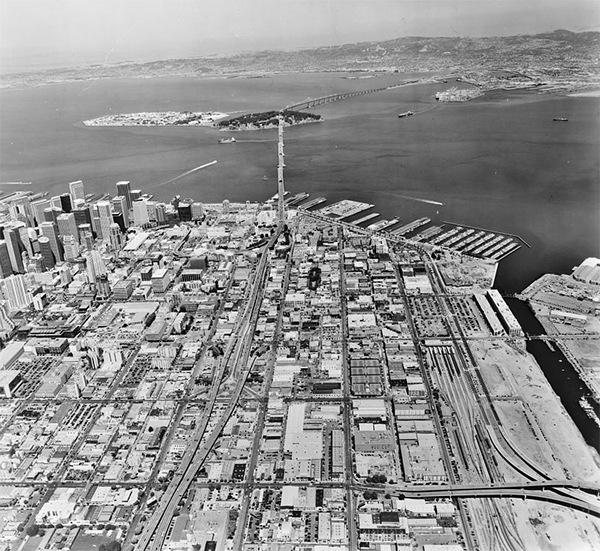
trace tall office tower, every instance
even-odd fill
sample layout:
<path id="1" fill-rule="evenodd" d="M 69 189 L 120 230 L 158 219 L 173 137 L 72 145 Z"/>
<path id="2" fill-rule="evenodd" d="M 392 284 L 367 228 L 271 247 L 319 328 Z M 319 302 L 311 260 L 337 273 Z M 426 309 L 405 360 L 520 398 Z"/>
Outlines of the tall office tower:
<path id="1" fill-rule="evenodd" d="M 113 219 L 114 223 L 117 223 L 122 233 L 125 233 L 126 229 L 123 218 L 123 214 L 120 212 L 113 212 Z"/>
<path id="2" fill-rule="evenodd" d="M 97 280 L 96 284 L 98 296 L 102 298 L 107 298 L 110 294 L 111 290 L 107 275 L 97 276 Z"/>
<path id="3" fill-rule="evenodd" d="M 122 241 L 122 234 L 121 229 L 117 223 L 113 223 L 110 228 L 109 233 L 109 239 L 112 250 L 118 251 L 121 249 Z"/>
<path id="4" fill-rule="evenodd" d="M 131 186 L 129 181 L 121 181 L 116 183 L 117 196 L 125 197 L 128 210 L 132 208 L 133 199 L 131 193 Z"/>
<path id="5" fill-rule="evenodd" d="M 52 207 L 49 209 L 45 209 L 44 212 L 44 220 L 41 221 L 38 225 L 38 226 L 43 222 L 56 222 L 58 216 L 63 213 L 62 209 L 56 207 Z"/>
<path id="6" fill-rule="evenodd" d="M 112 204 L 108 201 L 99 201 L 97 204 L 100 223 L 101 232 L 103 241 L 109 242 L 110 232 L 110 228 L 114 221 L 112 215 Z"/>
<path id="7" fill-rule="evenodd" d="M 97 251 L 93 250 L 88 252 L 85 256 L 86 260 L 86 268 L 88 276 L 88 280 L 92 283 L 96 284 L 99 277 L 107 276 L 107 271 L 106 266 L 99 252 Z"/>
<path id="8" fill-rule="evenodd" d="M 115 196 L 112 201 L 113 205 L 113 211 L 122 213 L 123 217 L 123 220 L 125 228 L 129 227 L 129 207 L 127 203 L 126 197 L 122 196 Z"/>
<path id="9" fill-rule="evenodd" d="M 149 222 L 148 209 L 145 200 L 134 200 L 133 203 L 133 218 L 135 226 L 144 226 L 150 223 Z"/>
<path id="10" fill-rule="evenodd" d="M 204 214 L 203 204 L 199 202 L 194 202 L 191 207 L 192 217 L 193 220 L 200 220 L 203 218 Z"/>
<path id="11" fill-rule="evenodd" d="M 67 213 L 71 212 L 73 204 L 72 203 L 71 196 L 69 193 L 65 193 L 60 195 L 60 199 L 61 207 L 62 210 Z"/>
<path id="12" fill-rule="evenodd" d="M 159 224 L 162 224 L 167 222 L 166 206 L 162 203 L 157 203 L 156 206 L 156 219 Z"/>
<path id="13" fill-rule="evenodd" d="M 27 268 L 29 264 L 30 260 L 30 256 L 28 252 L 27 251 L 23 251 L 21 255 L 22 262 L 24 267 L 24 271 L 27 272 Z"/>
<path id="14" fill-rule="evenodd" d="M 93 247 L 93 236 L 90 224 L 82 224 L 78 226 L 79 236 L 79 242 L 81 246 L 86 248 L 89 252 Z"/>
<path id="15" fill-rule="evenodd" d="M 56 264 L 56 258 L 51 245 L 50 239 L 41 235 L 38 240 L 40 248 L 40 254 L 42 258 L 42 271 L 51 270 Z"/>
<path id="16" fill-rule="evenodd" d="M 177 210 L 180 221 L 192 221 L 192 203 L 185 200 L 178 204 Z"/>
<path id="17" fill-rule="evenodd" d="M 4 233 L 4 237 L 7 244 L 10 259 L 13 272 L 18 273 L 24 272 L 24 268 L 22 263 L 21 254 L 25 249 L 21 241 L 19 231 L 14 228 L 5 228 Z"/>
<path id="18" fill-rule="evenodd" d="M 59 239 L 58 235 L 57 224 L 50 222 L 45 222 L 40 225 L 41 234 L 49 239 L 51 247 L 57 263 L 64 260 L 62 244 Z"/>
<path id="19" fill-rule="evenodd" d="M 30 232 L 33 232 L 35 236 L 35 230 L 26 226 L 22 223 L 16 228 L 19 234 L 20 239 L 25 251 L 29 254 L 33 254 L 30 236 Z"/>
<path id="20" fill-rule="evenodd" d="M 9 208 L 9 212 L 10 216 L 13 221 L 22 222 L 29 226 L 33 226 L 33 212 L 28 196 L 23 197 L 18 197 L 10 201 Z"/>
<path id="21" fill-rule="evenodd" d="M 44 263 L 43 258 L 41 254 L 35 254 L 31 259 L 29 267 L 28 272 L 38 273 L 42 273 L 44 270 Z"/>
<path id="22" fill-rule="evenodd" d="M 62 212 L 62 208 L 61 197 L 59 196 L 54 196 L 50 198 L 51 206 L 51 207 L 60 209 Z"/>
<path id="23" fill-rule="evenodd" d="M 39 225 L 41 222 L 46 221 L 44 217 L 44 210 L 51 207 L 50 201 L 45 199 L 41 199 L 31 203 L 31 206 L 36 225 Z"/>
<path id="24" fill-rule="evenodd" d="M 156 222 L 156 202 L 154 201 L 146 201 L 146 204 L 148 212 L 148 217 L 151 223 L 152 222 Z"/>
<path id="25" fill-rule="evenodd" d="M 102 238 L 99 212 L 97 204 L 93 204 L 90 211 L 91 219 L 92 232 L 96 238 L 100 239 Z"/>
<path id="26" fill-rule="evenodd" d="M 90 207 L 88 206 L 82 206 L 74 209 L 70 212 L 75 216 L 76 225 L 78 226 L 82 224 L 91 224 L 91 220 Z"/>
<path id="27" fill-rule="evenodd" d="M 224 213 L 229 213 L 230 209 L 230 201 L 226 199 L 222 201 L 222 208 Z M 190 214 L 191 212 L 191 203 L 190 205 Z"/>
<path id="28" fill-rule="evenodd" d="M 74 261 L 79 255 L 80 250 L 79 245 L 77 238 L 71 235 L 69 235 L 64 237 L 63 242 L 65 254 L 65 259 L 68 261 Z"/>
<path id="29" fill-rule="evenodd" d="M 81 200 L 85 202 L 85 195 L 83 182 L 80 180 L 69 183 L 70 194 L 72 199 L 72 204 L 75 204 L 76 201 Z"/>
<path id="30" fill-rule="evenodd" d="M 58 234 L 63 239 L 68 236 L 72 236 L 78 239 L 78 231 L 75 216 L 72 212 L 70 213 L 64 213 L 58 216 L 57 219 Z"/>
<path id="31" fill-rule="evenodd" d="M 8 302 L 9 309 L 15 311 L 29 306 L 33 300 L 32 294 L 27 289 L 25 278 L 23 275 L 12 275 L 2 280 L 2 291 Z"/>
<path id="32" fill-rule="evenodd" d="M 4 278 L 9 276 L 13 274 L 13 271 L 7 244 L 5 240 L 0 240 L 0 278 Z"/>
<path id="33" fill-rule="evenodd" d="M 141 199 L 143 194 L 142 195 L 142 190 L 136 189 L 138 190 L 133 190 L 131 191 L 132 203 L 137 200 Z"/>

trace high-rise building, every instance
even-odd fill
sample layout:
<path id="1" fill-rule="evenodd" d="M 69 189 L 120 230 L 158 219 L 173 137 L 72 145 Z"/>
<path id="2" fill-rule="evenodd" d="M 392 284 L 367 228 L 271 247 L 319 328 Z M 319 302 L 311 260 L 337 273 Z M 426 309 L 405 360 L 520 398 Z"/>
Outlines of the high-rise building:
<path id="1" fill-rule="evenodd" d="M 40 249 L 40 253 L 42 260 L 42 271 L 53 269 L 56 264 L 56 258 L 49 238 L 44 236 L 40 236 L 38 240 L 39 245 Z"/>
<path id="2" fill-rule="evenodd" d="M 123 221 L 125 228 L 129 228 L 129 210 L 130 208 L 127 204 L 126 197 L 122 196 L 115 196 L 112 201 L 113 205 L 113 211 L 122 213 L 123 217 Z"/>
<path id="3" fill-rule="evenodd" d="M 88 252 L 85 256 L 86 262 L 86 270 L 88 277 L 88 281 L 92 284 L 97 284 L 98 278 L 107 276 L 106 266 L 99 252 L 94 250 L 93 250 Z"/>
<path id="4" fill-rule="evenodd" d="M 125 197 L 127 206 L 127 210 L 131 209 L 133 201 L 131 191 L 131 186 L 129 181 L 121 181 L 116 183 L 117 196 Z"/>
<path id="5" fill-rule="evenodd" d="M 178 204 L 177 210 L 180 221 L 192 221 L 192 202 L 183 201 Z"/>
<path id="6" fill-rule="evenodd" d="M 119 226 L 121 233 L 125 233 L 126 229 L 123 219 L 123 214 L 120 212 L 113 212 L 113 221 Z"/>
<path id="7" fill-rule="evenodd" d="M 25 278 L 23 275 L 11 275 L 0 282 L 2 286 L 2 292 L 8 302 L 9 309 L 13 311 L 19 310 L 27 307 L 32 303 L 33 299 L 31 292 L 28 291 Z"/>
<path id="8" fill-rule="evenodd" d="M 22 224 L 16 228 L 19 234 L 20 239 L 25 251 L 32 256 L 33 252 L 31 241 L 31 237 L 30 236 L 32 232 L 35 237 L 35 230 L 26 226 Z"/>
<path id="9" fill-rule="evenodd" d="M 156 222 L 156 203 L 157 202 L 148 200 L 147 202 L 146 200 L 147 211 L 148 209 L 148 215 L 150 222 Z"/>
<path id="10" fill-rule="evenodd" d="M 63 213 L 57 217 L 57 224 L 59 236 L 63 239 L 63 243 L 65 237 L 70 236 L 78 238 L 78 231 L 75 216 L 72 211 L 71 213 Z"/>
<path id="11" fill-rule="evenodd" d="M 21 222 L 29 226 L 33 226 L 33 222 L 34 216 L 28 196 L 19 196 L 9 202 L 9 213 L 12 220 L 16 222 Z"/>
<path id="12" fill-rule="evenodd" d="M 121 229 L 118 223 L 113 223 L 110 228 L 109 233 L 109 239 L 111 247 L 113 250 L 117 251 L 121 249 L 122 241 L 122 234 Z"/>
<path id="13" fill-rule="evenodd" d="M 133 218 L 135 226 L 144 226 L 149 224 L 148 208 L 145 200 L 134 200 L 133 203 Z"/>
<path id="14" fill-rule="evenodd" d="M 51 206 L 51 207 L 60 209 L 62 211 L 61 197 L 59 196 L 54 196 L 50 198 Z"/>
<path id="15" fill-rule="evenodd" d="M 44 217 L 44 210 L 51 207 L 50 200 L 45 199 L 41 199 L 31 203 L 32 212 L 35 220 L 35 224 L 38 225 L 42 222 L 46 221 Z"/>
<path id="16" fill-rule="evenodd" d="M 65 254 L 65 259 L 68 261 L 74 261 L 79 255 L 79 245 L 77 237 L 70 235 L 64 237 L 63 242 Z"/>
<path id="17" fill-rule="evenodd" d="M 110 228 L 114 221 L 112 215 L 112 204 L 108 201 L 99 201 L 97 204 L 100 223 L 101 232 L 103 241 L 108 242 L 110 237 Z"/>
<path id="18" fill-rule="evenodd" d="M 0 330 L 6 332 L 11 332 L 15 327 L 14 322 L 9 318 L 7 310 L 4 305 L 0 305 Z"/>
<path id="19" fill-rule="evenodd" d="M 44 218 L 40 223 L 39 221 L 38 226 L 43 222 L 56 222 L 58 216 L 63 213 L 62 209 L 55 207 L 50 207 L 49 209 L 45 209 L 44 212 Z"/>
<path id="20" fill-rule="evenodd" d="M 193 220 L 200 220 L 203 218 L 204 214 L 203 204 L 199 202 L 194 202 L 191 207 L 192 217 Z"/>
<path id="21" fill-rule="evenodd" d="M 73 205 L 71 198 L 71 196 L 69 193 L 65 193 L 60 195 L 60 206 L 63 211 L 67 213 L 71 212 Z"/>
<path id="22" fill-rule="evenodd" d="M 164 203 L 157 203 L 156 206 L 156 219 L 159 224 L 162 224 L 167 222 L 167 220 L 166 207 Z"/>
<path id="23" fill-rule="evenodd" d="M 72 213 L 75 217 L 76 225 L 78 226 L 82 224 L 91 224 L 91 220 L 90 207 L 88 206 L 83 206 L 72 209 Z"/>
<path id="24" fill-rule="evenodd" d="M 6 242 L 13 272 L 18 273 L 24 272 L 24 268 L 22 262 L 21 254 L 25 249 L 21 241 L 19 231 L 14 228 L 4 228 L 4 238 Z"/>
<path id="25" fill-rule="evenodd" d="M 85 195 L 83 182 L 80 180 L 69 183 L 70 194 L 72 199 L 72 204 L 75 204 L 76 201 L 81 200 L 85 201 Z"/>
<path id="26" fill-rule="evenodd" d="M 93 247 L 93 236 L 91 226 L 90 224 L 82 224 L 78 226 L 79 238 L 79 242 L 81 246 L 86 248 L 89 252 Z"/>
<path id="27" fill-rule="evenodd" d="M 131 192 L 132 202 L 133 202 L 142 198 L 143 192 L 142 194 L 142 190 L 138 189 L 134 190 L 131 190 Z"/>
<path id="28" fill-rule="evenodd" d="M 40 225 L 41 234 L 45 237 L 49 239 L 51 248 L 57 263 L 58 262 L 63 261 L 64 257 L 63 249 L 61 241 L 59 240 L 58 233 L 57 225 L 52 222 L 45 222 Z"/>
<path id="29" fill-rule="evenodd" d="M 13 274 L 13 271 L 7 244 L 5 240 L 0 240 L 0 278 L 4 278 L 9 276 Z"/>

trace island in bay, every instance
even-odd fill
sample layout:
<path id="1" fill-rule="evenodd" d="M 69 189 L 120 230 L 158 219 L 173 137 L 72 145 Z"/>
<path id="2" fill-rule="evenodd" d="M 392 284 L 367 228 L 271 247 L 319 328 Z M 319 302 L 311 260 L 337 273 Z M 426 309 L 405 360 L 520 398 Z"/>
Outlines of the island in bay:
<path id="1" fill-rule="evenodd" d="M 314 122 L 319 122 L 324 119 L 319 115 L 284 109 L 280 111 L 270 111 L 258 113 L 251 113 L 232 118 L 226 113 L 209 111 L 205 112 L 191 112 L 187 111 L 179 112 L 172 111 L 166 112 L 144 112 L 112 115 L 108 115 L 93 119 L 83 121 L 84 126 L 215 126 L 222 130 L 238 131 L 277 128 L 279 116 L 283 117 L 283 126 L 289 126 Z"/>

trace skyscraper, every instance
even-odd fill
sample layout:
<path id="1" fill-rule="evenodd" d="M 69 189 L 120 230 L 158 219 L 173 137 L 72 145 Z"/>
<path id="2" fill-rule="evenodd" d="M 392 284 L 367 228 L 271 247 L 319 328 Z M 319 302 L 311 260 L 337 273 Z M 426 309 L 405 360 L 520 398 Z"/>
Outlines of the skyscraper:
<path id="1" fill-rule="evenodd" d="M 56 263 L 56 258 L 52 249 L 49 237 L 40 236 L 38 240 L 39 245 L 40 249 L 40 254 L 42 258 L 43 264 L 43 269 L 48 270 L 52 269 Z"/>
<path id="2" fill-rule="evenodd" d="M 145 200 L 138 200 L 133 202 L 133 212 L 134 224 L 137 226 L 143 226 L 149 223 L 148 209 Z"/>
<path id="3" fill-rule="evenodd" d="M 72 261 L 76 259 L 79 255 L 79 244 L 77 238 L 71 235 L 65 236 L 63 241 L 65 254 L 65 259 L 68 261 Z"/>
<path id="4" fill-rule="evenodd" d="M 127 209 L 131 209 L 133 201 L 131 193 L 131 186 L 129 181 L 121 181 L 116 183 L 117 196 L 125 197 L 126 201 Z"/>
<path id="5" fill-rule="evenodd" d="M 118 212 L 122 213 L 123 217 L 123 221 L 125 228 L 129 227 L 129 207 L 127 203 L 126 197 L 122 196 L 115 196 L 112 201 L 113 207 L 114 212 Z"/>
<path id="6" fill-rule="evenodd" d="M 23 275 L 13 275 L 6 278 L 1 282 L 2 286 L 2 291 L 8 302 L 9 309 L 13 311 L 28 307 L 32 303 L 33 299 L 32 294 L 27 289 L 26 282 Z"/>
<path id="7" fill-rule="evenodd" d="M 93 246 L 93 236 L 91 226 L 90 224 L 82 224 L 78 226 L 79 238 L 79 242 L 81 246 L 85 247 L 88 251 L 92 250 Z"/>
<path id="8" fill-rule="evenodd" d="M 122 239 L 122 234 L 121 229 L 117 223 L 113 223 L 109 230 L 109 239 L 111 247 L 113 250 L 117 251 L 121 249 Z"/>
<path id="9" fill-rule="evenodd" d="M 13 272 L 20 273 L 24 272 L 24 268 L 22 262 L 21 254 L 25 249 L 21 241 L 18 230 L 14 228 L 4 228 L 4 238 L 6 242 Z"/>
<path id="10" fill-rule="evenodd" d="M 38 223 L 38 227 L 42 222 L 56 222 L 58 216 L 63 213 L 62 209 L 55 207 L 51 207 L 49 208 L 44 210 L 44 218 Z"/>
<path id="11" fill-rule="evenodd" d="M 56 224 L 52 222 L 45 222 L 40 225 L 41 234 L 45 237 L 49 239 L 51 248 L 57 263 L 64 260 L 63 252 L 63 248 L 58 236 L 58 232 Z"/>
<path id="12" fill-rule="evenodd" d="M 4 278 L 9 276 L 13 274 L 12 266 L 10 258 L 7 244 L 5 240 L 0 240 L 0 278 Z"/>
<path id="13" fill-rule="evenodd" d="M 77 200 L 81 200 L 85 201 L 85 195 L 83 182 L 80 180 L 69 183 L 69 187 L 73 205 Z"/>
<path id="14" fill-rule="evenodd" d="M 99 201 L 97 204 L 100 223 L 101 232 L 103 241 L 108 242 L 110 238 L 110 228 L 114 221 L 112 215 L 112 204 L 108 201 Z"/>
<path id="15" fill-rule="evenodd" d="M 44 210 L 51 207 L 50 200 L 41 199 L 31 203 L 31 206 L 36 225 L 39 225 L 41 222 L 46 221 L 44 217 Z"/>
<path id="16" fill-rule="evenodd" d="M 88 206 L 81 206 L 83 207 L 78 207 L 72 210 L 72 213 L 75 217 L 76 225 L 78 226 L 82 224 L 91 224 L 91 220 L 90 207 Z"/>
<path id="17" fill-rule="evenodd" d="M 63 213 L 57 217 L 57 224 L 59 236 L 63 239 L 63 243 L 65 237 L 70 236 L 78 238 L 78 234 L 77 225 L 74 213 L 72 212 L 70 213 Z"/>
<path id="18" fill-rule="evenodd" d="M 60 195 L 60 207 L 63 211 L 67 213 L 71 212 L 73 204 L 71 199 L 71 195 L 69 193 L 65 193 Z"/>

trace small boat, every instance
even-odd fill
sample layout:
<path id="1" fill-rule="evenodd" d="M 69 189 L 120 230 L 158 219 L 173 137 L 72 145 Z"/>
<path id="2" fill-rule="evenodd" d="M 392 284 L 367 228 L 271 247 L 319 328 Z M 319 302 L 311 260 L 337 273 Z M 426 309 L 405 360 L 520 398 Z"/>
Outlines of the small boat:
<path id="1" fill-rule="evenodd" d="M 231 138 L 223 138 L 218 140 L 218 143 L 221 144 L 228 144 L 235 143 L 236 141 L 234 137 L 229 137 Z"/>
<path id="2" fill-rule="evenodd" d="M 568 120 L 568 118 L 562 117 L 556 117 L 552 119 L 554 120 L 553 121 L 567 122 Z"/>
<path id="3" fill-rule="evenodd" d="M 408 112 L 401 113 L 397 116 L 400 118 L 407 117 L 405 116 L 410 116 L 414 114 L 412 111 L 406 111 Z"/>
<path id="4" fill-rule="evenodd" d="M 268 179 L 268 178 L 265 174 L 262 179 L 265 181 L 269 180 Z"/>

